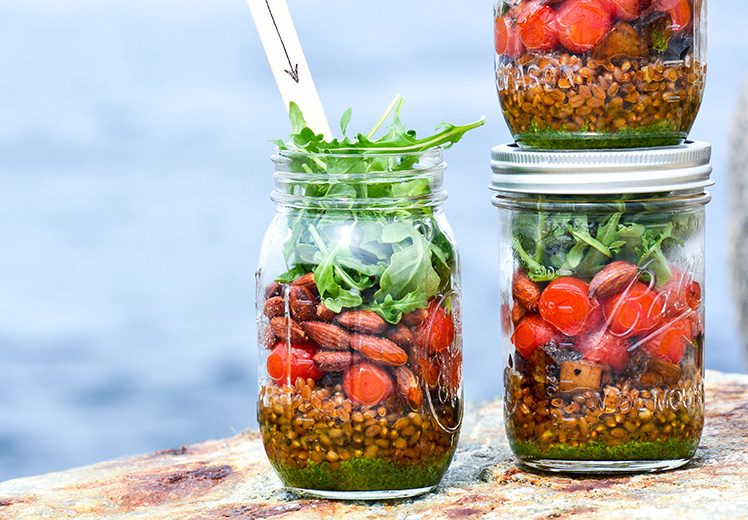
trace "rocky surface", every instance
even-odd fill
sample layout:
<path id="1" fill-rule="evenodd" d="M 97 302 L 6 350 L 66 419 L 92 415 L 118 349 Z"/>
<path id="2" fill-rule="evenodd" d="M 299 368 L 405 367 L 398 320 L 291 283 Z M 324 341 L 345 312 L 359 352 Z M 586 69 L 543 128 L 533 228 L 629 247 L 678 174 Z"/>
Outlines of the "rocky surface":
<path id="1" fill-rule="evenodd" d="M 497 401 L 475 410 L 466 423 L 458 454 L 438 491 L 417 499 L 387 502 L 353 503 L 300 499 L 285 491 L 267 463 L 258 432 L 247 432 L 235 437 L 36 477 L 0 482 L 0 519 L 37 520 L 46 518 L 87 520 L 164 519 L 197 520 L 239 519 L 344 518 L 358 519 L 379 518 L 433 519 L 478 518 L 548 519 L 581 518 L 613 520 L 620 519 L 732 519 L 748 517 L 748 377 L 709 372 L 706 380 L 707 406 L 705 431 L 696 458 L 685 468 L 667 473 L 609 478 L 578 478 L 545 475 L 522 470 L 513 459 L 504 433 L 502 404 Z"/>

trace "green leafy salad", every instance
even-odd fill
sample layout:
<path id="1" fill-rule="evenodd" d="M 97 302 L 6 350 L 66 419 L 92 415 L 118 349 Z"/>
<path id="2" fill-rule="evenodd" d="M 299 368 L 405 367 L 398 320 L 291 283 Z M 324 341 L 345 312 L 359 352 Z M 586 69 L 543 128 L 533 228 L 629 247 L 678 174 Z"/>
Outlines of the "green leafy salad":
<path id="1" fill-rule="evenodd" d="M 368 309 L 377 313 L 390 323 L 398 323 L 403 313 L 427 307 L 429 299 L 448 290 L 456 254 L 450 241 L 435 223 L 433 205 L 428 203 L 432 188 L 429 175 L 419 163 L 425 152 L 437 147 L 447 148 L 459 141 L 466 132 L 483 124 L 484 119 L 460 127 L 443 122 L 430 137 L 418 138 L 414 130 L 408 130 L 401 119 L 402 98 L 397 96 L 368 134 L 359 133 L 352 139 L 346 135 L 352 114 L 351 109 L 346 110 L 339 123 L 344 138 L 327 141 L 308 127 L 298 107 L 292 103 L 289 110 L 292 128 L 289 142 L 274 140 L 280 154 L 288 159 L 288 171 L 308 175 L 299 177 L 293 193 L 302 195 L 308 204 L 292 208 L 287 216 L 290 235 L 284 242 L 284 253 L 287 270 L 277 281 L 288 282 L 305 273 L 312 271 L 323 305 L 337 313 L 344 308 Z M 388 130 L 379 139 L 374 136 L 389 118 Z"/>
<path id="2" fill-rule="evenodd" d="M 514 218 L 512 245 L 515 257 L 531 279 L 538 282 L 549 281 L 561 276 L 575 276 L 588 281 L 607 264 L 615 260 L 625 260 L 645 269 L 654 275 L 659 285 L 666 283 L 672 276 L 669 259 L 673 248 L 683 247 L 699 224 L 697 215 L 685 214 L 671 214 L 660 211 L 647 212 L 647 199 L 633 201 L 619 195 L 614 201 L 611 197 L 609 212 L 602 213 L 587 212 L 581 207 L 578 212 L 569 213 L 567 206 L 562 214 L 551 211 L 523 212 Z"/>

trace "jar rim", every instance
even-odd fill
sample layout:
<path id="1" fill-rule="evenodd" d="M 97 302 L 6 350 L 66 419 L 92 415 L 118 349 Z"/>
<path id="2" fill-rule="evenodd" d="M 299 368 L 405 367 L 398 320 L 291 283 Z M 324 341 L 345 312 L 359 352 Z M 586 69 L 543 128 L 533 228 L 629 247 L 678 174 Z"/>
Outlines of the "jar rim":
<path id="1" fill-rule="evenodd" d="M 631 194 L 656 193 L 702 189 L 715 183 L 709 178 L 712 171 L 710 162 L 711 146 L 706 142 L 687 141 L 680 145 L 668 147 L 609 150 L 590 150 L 580 151 L 523 149 L 513 143 L 493 147 L 491 166 L 494 173 L 489 188 L 498 192 L 540 194 Z"/>

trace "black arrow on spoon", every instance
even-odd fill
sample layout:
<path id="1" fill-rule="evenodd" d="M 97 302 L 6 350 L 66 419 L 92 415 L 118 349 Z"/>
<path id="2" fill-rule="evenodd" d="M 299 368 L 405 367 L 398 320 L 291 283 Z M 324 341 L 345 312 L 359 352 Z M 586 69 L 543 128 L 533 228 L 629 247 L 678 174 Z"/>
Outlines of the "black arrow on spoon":
<path id="1" fill-rule="evenodd" d="M 291 61 L 281 35 L 269 4 L 269 0 L 265 0 L 269 12 L 279 38 L 283 48 L 285 54 L 289 64 L 289 69 L 283 70 L 298 84 L 299 82 L 298 67 L 298 63 L 294 66 Z"/>

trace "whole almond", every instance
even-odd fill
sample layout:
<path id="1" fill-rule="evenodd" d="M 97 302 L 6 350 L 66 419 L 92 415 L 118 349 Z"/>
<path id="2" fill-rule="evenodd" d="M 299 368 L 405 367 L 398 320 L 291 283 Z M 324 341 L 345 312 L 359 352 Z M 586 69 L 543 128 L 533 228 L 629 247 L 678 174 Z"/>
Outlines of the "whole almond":
<path id="1" fill-rule="evenodd" d="M 353 349 L 359 352 L 367 358 L 382 365 L 393 366 L 404 365 L 408 359 L 407 353 L 395 343 L 387 339 L 372 335 L 353 333 L 350 338 L 350 344 Z"/>
<path id="2" fill-rule="evenodd" d="M 281 295 L 283 287 L 280 283 L 276 282 L 271 282 L 266 286 L 265 291 L 265 298 L 268 299 L 277 296 Z"/>
<path id="3" fill-rule="evenodd" d="M 309 340 L 302 327 L 293 319 L 286 317 L 275 317 L 270 320 L 270 325 L 273 332 L 277 337 L 284 341 L 289 341 L 292 343 L 297 343 Z"/>
<path id="4" fill-rule="evenodd" d="M 327 351 L 322 350 L 317 352 L 312 358 L 319 369 L 325 372 L 336 372 L 345 370 L 356 364 L 360 363 L 362 358 L 359 354 L 348 351 L 347 352 Z"/>
<path id="5" fill-rule="evenodd" d="M 514 301 L 513 306 L 511 312 L 511 318 L 514 325 L 517 325 L 527 313 L 527 311 L 524 306 L 517 301 Z"/>
<path id="6" fill-rule="evenodd" d="M 408 327 L 401 323 L 389 327 L 385 334 L 385 337 L 399 346 L 403 348 L 407 348 L 413 345 L 414 341 L 414 337 L 412 332 Z"/>
<path id="7" fill-rule="evenodd" d="M 295 279 L 291 284 L 293 286 L 300 286 L 304 287 L 310 291 L 316 297 L 319 293 L 317 286 L 314 280 L 314 273 L 310 272 L 303 275 Z"/>
<path id="8" fill-rule="evenodd" d="M 338 314 L 328 308 L 322 303 L 317 304 L 316 314 L 318 319 L 327 322 L 331 322 Z"/>
<path id="9" fill-rule="evenodd" d="M 638 269 L 635 265 L 625 261 L 619 260 L 611 263 L 606 266 L 594 276 L 589 285 L 588 294 L 590 298 L 606 299 L 622 292 L 632 283 L 638 278 Z"/>
<path id="10" fill-rule="evenodd" d="M 512 291 L 514 298 L 526 308 L 532 311 L 536 311 L 541 294 L 541 292 L 537 284 L 529 278 L 529 276 L 523 271 L 519 270 L 514 273 Z"/>
<path id="11" fill-rule="evenodd" d="M 266 300 L 263 305 L 263 314 L 270 319 L 278 316 L 282 316 L 285 312 L 285 302 L 282 296 L 275 296 Z"/>
<path id="12" fill-rule="evenodd" d="M 351 330 L 367 334 L 382 334 L 385 330 L 387 326 L 386 322 L 379 315 L 372 311 L 366 310 L 348 311 L 337 316 L 336 321 L 341 325 Z"/>
<path id="13" fill-rule="evenodd" d="M 404 314 L 401 319 L 401 323 L 409 327 L 414 327 L 419 325 L 425 321 L 428 317 L 428 310 L 421 308 L 423 309 L 417 309 L 411 312 Z"/>
<path id="14" fill-rule="evenodd" d="M 289 301 L 289 308 L 294 319 L 301 322 L 316 319 L 316 304 L 310 290 L 303 286 L 296 286 L 292 285 L 289 289 L 288 293 Z"/>
<path id="15" fill-rule="evenodd" d="M 398 366 L 393 369 L 397 391 L 413 410 L 419 410 L 423 403 L 423 393 L 413 372 L 408 368 L 404 366 Z"/>
<path id="16" fill-rule="evenodd" d="M 350 345 L 350 333 L 342 328 L 330 323 L 318 321 L 306 321 L 301 324 L 308 337 L 322 347 L 334 350 L 345 351 L 349 349 Z"/>
<path id="17" fill-rule="evenodd" d="M 270 327 L 265 326 L 258 330 L 258 339 L 260 344 L 266 349 L 273 349 L 277 342 L 277 338 Z"/>

